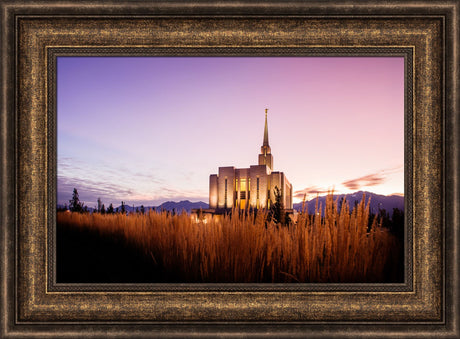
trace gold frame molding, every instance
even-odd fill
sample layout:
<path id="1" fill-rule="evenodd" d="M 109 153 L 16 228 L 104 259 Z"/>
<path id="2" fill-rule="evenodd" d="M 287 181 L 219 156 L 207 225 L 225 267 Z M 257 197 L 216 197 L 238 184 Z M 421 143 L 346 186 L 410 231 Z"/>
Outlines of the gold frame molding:
<path id="1" fill-rule="evenodd" d="M 0 3 L 1 15 L 1 186 L 0 265 L 0 336 L 7 338 L 21 336 L 58 337 L 243 336 L 301 337 L 414 336 L 460 337 L 459 294 L 459 116 L 458 107 L 459 3 L 455 1 L 390 1 L 380 5 L 378 1 L 294 2 L 272 2 L 133 2 L 101 3 L 93 1 L 57 1 L 41 2 L 29 0 L 18 3 L 6 0 Z M 405 186 L 407 219 L 405 282 L 400 284 L 345 284 L 215 285 L 109 285 L 55 284 L 53 251 L 56 162 L 55 100 L 54 95 L 55 58 L 60 55 L 312 55 L 322 55 L 403 55 L 406 59 Z"/>

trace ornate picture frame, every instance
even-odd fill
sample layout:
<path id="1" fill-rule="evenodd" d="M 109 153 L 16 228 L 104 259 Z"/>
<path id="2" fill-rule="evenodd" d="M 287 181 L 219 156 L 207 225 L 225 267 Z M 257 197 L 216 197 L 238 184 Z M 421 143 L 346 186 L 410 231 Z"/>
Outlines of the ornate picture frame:
<path id="1" fill-rule="evenodd" d="M 117 3 L 81 2 L 4 2 L 1 6 L 2 113 L 1 117 L 2 197 L 0 240 L 1 244 L 1 312 L 0 325 L 2 337 L 33 336 L 71 337 L 80 336 L 104 337 L 199 336 L 286 336 L 345 337 L 379 335 L 459 337 L 459 205 L 458 160 L 459 156 L 458 29 L 459 3 L 455 1 L 408 2 L 335 2 L 323 4 L 312 2 L 281 3 L 275 2 L 224 3 L 196 2 L 121 2 Z M 406 62 L 405 175 L 406 219 L 405 282 L 400 284 L 163 284 L 56 284 L 55 279 L 54 241 L 56 194 L 56 158 L 55 57 L 64 55 L 314 55 L 404 55 Z"/>

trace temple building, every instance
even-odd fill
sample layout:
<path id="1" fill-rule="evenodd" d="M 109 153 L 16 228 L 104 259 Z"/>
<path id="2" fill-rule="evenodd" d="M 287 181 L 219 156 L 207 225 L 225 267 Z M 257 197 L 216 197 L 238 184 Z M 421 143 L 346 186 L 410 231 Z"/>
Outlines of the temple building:
<path id="1" fill-rule="evenodd" d="M 274 191 L 276 186 L 280 190 L 283 204 L 286 210 L 292 210 L 292 186 L 287 179 L 283 172 L 273 171 L 273 156 L 269 145 L 267 115 L 268 109 L 265 109 L 265 123 L 263 141 L 261 148 L 261 152 L 258 156 L 258 165 L 252 165 L 248 168 L 222 167 L 218 167 L 218 174 L 210 174 L 209 197 L 209 212 L 230 209 L 236 207 L 241 209 L 252 208 L 269 208 L 275 201 Z"/>

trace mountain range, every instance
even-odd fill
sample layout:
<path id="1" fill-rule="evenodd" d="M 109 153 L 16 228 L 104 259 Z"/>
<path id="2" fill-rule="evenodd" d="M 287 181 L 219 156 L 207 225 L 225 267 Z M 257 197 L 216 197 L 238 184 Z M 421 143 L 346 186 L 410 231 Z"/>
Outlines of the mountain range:
<path id="1" fill-rule="evenodd" d="M 184 209 L 186 213 L 190 213 L 192 209 L 197 209 L 201 208 L 204 209 L 208 208 L 208 204 L 203 202 L 192 202 L 188 200 L 178 202 L 170 201 L 165 202 L 158 206 L 144 206 L 144 211 L 153 210 L 160 211 L 165 210 L 170 211 L 174 211 L 179 214 L 180 214 Z M 135 212 L 141 210 L 141 206 L 125 205 L 125 210 L 128 212 Z M 87 206 L 87 211 L 92 212 L 96 210 L 96 208 Z M 121 211 L 121 205 L 117 206 L 113 206 L 114 210 Z M 57 208 L 62 208 L 65 206 L 58 203 Z M 106 210 L 109 206 L 105 206 Z"/>
<path id="2" fill-rule="evenodd" d="M 355 203 L 360 203 L 364 194 L 366 203 L 368 203 L 370 198 L 370 212 L 375 214 L 378 213 L 379 209 L 385 209 L 391 216 L 393 212 L 393 208 L 397 208 L 404 211 L 404 196 L 396 195 L 381 195 L 365 191 L 359 191 L 354 193 L 333 195 L 334 201 L 338 200 L 339 201 L 345 197 L 351 210 L 354 207 Z M 322 206 L 322 213 L 324 213 L 325 204 L 326 200 L 326 196 L 320 196 L 304 202 L 307 204 L 309 214 L 313 214 L 315 212 L 316 200 L 318 199 L 318 204 Z M 294 203 L 293 208 L 298 211 L 302 211 L 302 202 L 300 203 Z"/>
<path id="3" fill-rule="evenodd" d="M 362 200 L 363 194 L 365 195 L 366 203 L 370 200 L 370 211 L 373 213 L 378 213 L 379 209 L 385 209 L 391 216 L 394 207 L 404 211 L 404 197 L 399 195 L 381 195 L 365 191 L 359 191 L 354 193 L 334 195 L 334 202 L 338 197 L 339 201 L 345 196 L 351 210 L 354 205 Z M 206 209 L 210 206 L 206 203 L 201 201 L 197 202 L 192 202 L 188 200 L 178 202 L 170 201 L 165 202 L 158 206 L 144 206 L 145 211 L 153 209 L 157 211 L 165 210 L 170 211 L 175 210 L 176 213 L 180 213 L 184 210 L 186 213 L 190 213 L 192 209 Z M 322 205 L 322 214 L 325 206 L 326 196 L 320 196 L 307 201 L 308 213 L 313 214 L 315 211 L 316 200 L 318 199 L 318 203 Z M 125 205 L 125 209 L 127 212 L 131 212 L 142 209 L 139 207 L 141 206 Z M 294 203 L 292 208 L 300 212 L 302 211 L 302 202 L 300 203 Z M 94 208 L 88 206 L 88 210 L 91 212 L 95 210 Z M 114 207 L 114 209 L 121 210 L 121 205 Z M 59 208 L 64 206 L 58 205 Z"/>
<path id="4" fill-rule="evenodd" d="M 192 209 L 200 209 L 198 208 L 204 209 L 208 208 L 208 204 L 200 201 L 198 202 L 192 202 L 188 200 L 178 202 L 170 201 L 165 202 L 158 206 L 144 206 L 144 211 L 153 210 L 160 211 L 164 210 L 169 211 L 174 211 L 179 214 L 184 210 L 186 213 L 190 213 Z M 125 205 L 125 209 L 127 212 L 140 211 L 142 206 Z M 119 212 L 121 209 L 121 205 L 114 207 L 114 211 L 118 208 Z M 91 211 L 95 209 L 87 208 Z"/>

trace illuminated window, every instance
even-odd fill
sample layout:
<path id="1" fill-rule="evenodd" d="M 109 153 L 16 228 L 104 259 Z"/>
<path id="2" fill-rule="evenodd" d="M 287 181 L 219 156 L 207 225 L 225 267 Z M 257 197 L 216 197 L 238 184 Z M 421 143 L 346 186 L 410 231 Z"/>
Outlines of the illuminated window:
<path id="1" fill-rule="evenodd" d="M 256 208 L 258 209 L 260 208 L 259 195 L 259 177 L 257 177 L 256 184 Z"/>
<path id="2" fill-rule="evenodd" d="M 235 178 L 234 193 L 234 201 L 235 205 L 238 205 L 238 178 Z"/>
<path id="3" fill-rule="evenodd" d="M 257 199 L 259 199 L 259 178 L 257 178 Z"/>
<path id="4" fill-rule="evenodd" d="M 245 200 L 246 198 L 246 179 L 241 178 L 240 181 L 240 200 Z"/>
<path id="5" fill-rule="evenodd" d="M 246 191 L 246 179 L 240 179 L 240 191 Z"/>
<path id="6" fill-rule="evenodd" d="M 227 179 L 225 179 L 225 203 L 224 207 L 227 208 Z"/>

